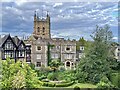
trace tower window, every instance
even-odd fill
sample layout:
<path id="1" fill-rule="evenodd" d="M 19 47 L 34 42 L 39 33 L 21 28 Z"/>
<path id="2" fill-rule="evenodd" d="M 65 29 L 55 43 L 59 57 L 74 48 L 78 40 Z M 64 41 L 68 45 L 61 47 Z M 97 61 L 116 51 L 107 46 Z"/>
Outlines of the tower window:
<path id="1" fill-rule="evenodd" d="M 37 31 L 40 32 L 40 28 L 38 27 Z"/>
<path id="2" fill-rule="evenodd" d="M 45 28 L 43 26 L 43 32 L 45 32 Z"/>

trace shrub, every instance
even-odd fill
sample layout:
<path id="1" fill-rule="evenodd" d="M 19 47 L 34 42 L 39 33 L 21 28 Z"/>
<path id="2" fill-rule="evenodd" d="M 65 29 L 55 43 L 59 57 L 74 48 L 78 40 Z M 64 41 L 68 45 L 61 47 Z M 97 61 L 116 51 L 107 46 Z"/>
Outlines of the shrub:
<path id="1" fill-rule="evenodd" d="M 54 87 L 55 85 L 55 83 L 52 83 L 48 82 L 48 87 Z"/>
<path id="2" fill-rule="evenodd" d="M 74 90 L 80 90 L 80 87 L 76 86 L 75 85 Z"/>
<path id="3" fill-rule="evenodd" d="M 65 67 L 61 66 L 59 68 L 60 71 L 65 71 Z"/>
<path id="4" fill-rule="evenodd" d="M 47 77 L 49 80 L 58 80 L 58 74 L 56 73 L 49 73 Z"/>
<path id="5" fill-rule="evenodd" d="M 98 88 L 98 89 L 102 90 L 106 90 L 110 88 L 115 88 L 115 87 L 114 84 L 113 86 L 111 82 L 107 82 L 107 83 L 102 81 L 102 80 L 97 84 Z M 105 79 L 105 81 L 106 81 L 106 80 Z"/>

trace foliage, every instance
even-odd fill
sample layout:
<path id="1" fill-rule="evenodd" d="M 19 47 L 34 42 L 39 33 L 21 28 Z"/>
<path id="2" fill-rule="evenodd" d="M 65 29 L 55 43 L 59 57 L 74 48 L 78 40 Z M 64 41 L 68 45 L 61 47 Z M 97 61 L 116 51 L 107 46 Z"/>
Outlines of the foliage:
<path id="1" fill-rule="evenodd" d="M 52 81 L 57 80 L 58 80 L 58 73 L 49 73 L 47 77 L 49 80 L 54 80 Z"/>
<path id="2" fill-rule="evenodd" d="M 60 66 L 59 69 L 60 72 L 65 71 L 65 67 L 64 66 Z"/>
<path id="3" fill-rule="evenodd" d="M 120 73 L 112 73 L 110 77 L 110 82 L 111 80 L 112 84 L 120 88 L 120 81 L 119 83 L 120 79 Z"/>
<path id="4" fill-rule="evenodd" d="M 76 50 L 80 50 L 80 46 L 85 46 L 86 45 L 86 41 L 82 36 L 76 43 Z"/>
<path id="5" fill-rule="evenodd" d="M 3 61 L 2 62 L 2 83 L 1 81 L 2 85 L 2 88 L 37 88 L 41 87 L 41 83 L 42 84 L 38 79 L 37 75 L 34 70 L 32 70 L 30 66 L 25 62 L 23 62 L 17 61 L 15 64 L 15 61 L 10 59 L 11 58 L 7 58 L 7 60 Z"/>
<path id="6" fill-rule="evenodd" d="M 52 45 L 49 43 L 47 47 L 48 49 L 47 53 L 48 59 L 48 66 L 49 66 L 51 61 L 51 57 L 50 48 L 52 48 L 56 45 Z"/>
<path id="7" fill-rule="evenodd" d="M 50 62 L 50 66 L 53 70 L 55 72 L 58 68 L 60 64 L 61 63 L 57 60 L 53 60 Z"/>
<path id="8" fill-rule="evenodd" d="M 75 86 L 74 89 L 75 90 L 80 90 L 80 87 L 79 86 Z"/>
<path id="9" fill-rule="evenodd" d="M 114 58 L 112 57 L 114 56 L 112 56 L 110 48 L 111 48 L 112 32 L 110 31 L 108 26 L 107 25 L 104 27 L 98 27 L 97 25 L 95 32 L 92 34 L 95 34 L 90 36 L 92 37 L 94 41 L 91 46 L 89 50 L 88 48 L 88 51 L 85 56 L 87 57 L 82 58 L 78 66 L 76 71 L 77 71 L 76 77 L 77 75 L 78 80 L 81 80 L 83 74 L 83 80 L 81 81 L 85 82 L 89 82 L 96 83 L 100 82 L 100 79 L 104 76 L 109 75 L 111 71 L 111 67 L 109 62 L 108 61 Z"/>
<path id="10" fill-rule="evenodd" d="M 113 88 L 113 85 L 111 83 L 107 83 L 100 81 L 101 82 L 97 84 L 98 88 L 98 89 L 103 90 L 110 90 L 107 88 Z"/>

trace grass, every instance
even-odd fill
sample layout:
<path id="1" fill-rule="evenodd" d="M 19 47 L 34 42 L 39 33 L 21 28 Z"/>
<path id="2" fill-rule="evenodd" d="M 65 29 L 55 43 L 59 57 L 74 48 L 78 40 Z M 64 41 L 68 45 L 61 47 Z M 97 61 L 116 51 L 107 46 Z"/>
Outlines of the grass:
<path id="1" fill-rule="evenodd" d="M 92 84 L 86 83 L 76 83 L 78 84 L 74 84 L 68 87 L 69 88 L 75 88 L 73 87 L 77 86 L 81 88 L 97 88 L 97 86 Z"/>

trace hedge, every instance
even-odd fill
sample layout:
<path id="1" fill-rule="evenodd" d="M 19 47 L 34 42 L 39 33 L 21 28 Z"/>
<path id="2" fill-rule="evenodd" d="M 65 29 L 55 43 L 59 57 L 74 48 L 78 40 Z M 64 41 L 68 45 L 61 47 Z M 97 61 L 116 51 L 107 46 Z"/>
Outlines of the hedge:
<path id="1" fill-rule="evenodd" d="M 43 82 L 43 86 L 51 87 L 55 87 L 55 83 L 45 82 Z"/>
<path id="2" fill-rule="evenodd" d="M 70 86 L 74 84 L 74 81 L 73 81 L 69 83 L 64 83 L 54 85 L 57 87 L 66 87 Z"/>
<path id="3" fill-rule="evenodd" d="M 38 80 L 46 79 L 48 77 L 44 76 L 42 76 L 38 78 L 40 79 Z"/>
<path id="4" fill-rule="evenodd" d="M 58 84 L 49 82 L 43 82 L 43 86 L 52 87 L 66 87 L 70 86 L 74 84 L 74 81 L 67 83 L 62 83 Z"/>

